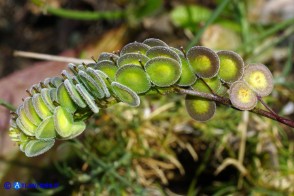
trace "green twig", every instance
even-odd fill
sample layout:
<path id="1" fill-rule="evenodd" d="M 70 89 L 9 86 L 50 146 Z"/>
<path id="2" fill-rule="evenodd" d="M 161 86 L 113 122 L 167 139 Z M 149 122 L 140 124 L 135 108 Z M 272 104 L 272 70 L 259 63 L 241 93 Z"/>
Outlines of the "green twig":
<path id="1" fill-rule="evenodd" d="M 0 99 L 0 105 L 1 105 L 10 110 L 11 111 L 15 111 L 16 110 L 15 106 L 14 106 L 6 101 L 2 99 Z"/>
<path id="2" fill-rule="evenodd" d="M 206 28 L 212 23 L 214 22 L 224 9 L 226 6 L 230 1 L 231 0 L 223 0 L 219 6 L 217 8 L 206 22 L 203 28 L 200 29 L 194 38 L 189 44 L 187 48 L 188 49 L 190 48 L 199 42 L 199 40 L 201 37 Z"/>

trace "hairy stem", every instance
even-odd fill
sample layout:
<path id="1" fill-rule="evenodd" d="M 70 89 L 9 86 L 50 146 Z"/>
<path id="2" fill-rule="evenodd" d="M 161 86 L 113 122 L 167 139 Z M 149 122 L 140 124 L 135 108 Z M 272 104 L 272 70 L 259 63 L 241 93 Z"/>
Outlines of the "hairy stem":
<path id="1" fill-rule="evenodd" d="M 234 107 L 231 103 L 229 99 L 224 97 L 221 97 L 217 95 L 210 94 L 197 91 L 188 89 L 176 88 L 176 91 L 181 94 L 183 94 L 195 96 L 203 98 L 220 103 L 221 104 L 229 106 L 237 110 L 239 110 L 239 109 Z M 255 108 L 249 111 L 257 114 L 261 116 L 263 116 L 276 121 L 280 123 L 284 124 L 290 127 L 294 128 L 294 121 L 289 119 L 287 119 L 277 114 L 272 113 L 259 108 Z"/>

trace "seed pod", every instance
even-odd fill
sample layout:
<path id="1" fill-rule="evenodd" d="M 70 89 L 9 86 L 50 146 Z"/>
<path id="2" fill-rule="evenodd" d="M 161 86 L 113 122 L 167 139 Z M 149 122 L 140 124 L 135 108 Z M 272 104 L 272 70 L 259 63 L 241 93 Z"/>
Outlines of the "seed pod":
<path id="1" fill-rule="evenodd" d="M 51 80 L 51 78 L 45 78 L 44 81 L 44 85 L 48 87 L 49 88 L 51 88 L 50 84 Z"/>
<path id="2" fill-rule="evenodd" d="M 37 128 L 35 132 L 35 135 L 37 139 L 44 139 L 42 140 L 54 139 L 56 137 L 56 133 L 54 125 L 54 121 L 53 116 L 50 116 L 43 120 L 42 122 Z"/>
<path id="3" fill-rule="evenodd" d="M 157 46 L 153 47 L 147 51 L 146 56 L 150 58 L 161 57 L 167 57 L 175 60 L 181 64 L 181 62 L 180 58 L 178 54 L 168 47 L 160 46 Z"/>
<path id="4" fill-rule="evenodd" d="M 44 102 L 51 112 L 54 112 L 55 107 L 50 97 L 50 89 L 46 88 L 45 88 L 41 90 L 41 94 L 40 92 L 42 98 Z"/>
<path id="5" fill-rule="evenodd" d="M 148 57 L 142 54 L 138 53 L 129 53 L 125 54 L 119 57 L 118 61 L 117 62 L 118 66 L 120 67 L 126 65 L 131 64 L 139 66 L 145 65 L 146 63 L 149 59 Z"/>
<path id="6" fill-rule="evenodd" d="M 108 76 L 110 80 L 114 81 L 115 79 L 115 75 L 118 68 L 112 61 L 104 60 L 97 63 L 97 70 L 99 70 L 103 72 Z"/>
<path id="7" fill-rule="evenodd" d="M 73 114 L 77 109 L 77 106 L 71 97 L 66 89 L 64 84 L 61 84 L 57 89 L 57 101 L 60 105 L 61 106 L 67 110 L 68 112 Z"/>
<path id="8" fill-rule="evenodd" d="M 76 88 L 79 93 L 87 104 L 92 111 L 92 112 L 97 113 L 99 112 L 99 109 L 95 102 L 93 97 L 92 96 L 86 89 L 82 84 L 76 84 Z"/>
<path id="9" fill-rule="evenodd" d="M 16 121 L 17 127 L 25 134 L 29 136 L 34 136 L 34 132 L 31 130 L 26 129 L 22 123 L 19 117 L 18 119 L 17 117 Z"/>
<path id="10" fill-rule="evenodd" d="M 110 93 L 106 84 L 105 81 L 108 76 L 103 72 L 99 70 L 95 70 L 92 68 L 88 67 L 87 69 L 87 73 L 94 79 L 96 83 L 100 86 L 104 93 L 105 97 L 110 97 Z"/>
<path id="11" fill-rule="evenodd" d="M 40 94 L 35 94 L 32 99 L 33 105 L 35 110 L 41 119 L 43 119 L 43 120 L 49 116 L 53 115 L 52 114 L 52 113 L 49 109 L 47 105 L 45 103 Z"/>
<path id="12" fill-rule="evenodd" d="M 229 95 L 231 102 L 235 107 L 241 110 L 250 110 L 254 108 L 256 106 L 257 102 L 257 98 L 254 92 L 249 87 L 245 82 L 241 81 L 237 81 L 232 84 L 230 88 Z"/>
<path id="13" fill-rule="evenodd" d="M 193 46 L 187 53 L 187 57 L 188 61 L 192 68 L 194 72 L 198 76 L 202 78 L 211 78 L 217 75 L 219 70 L 220 62 L 218 57 L 216 53 L 210 49 L 202 46 Z"/>
<path id="14" fill-rule="evenodd" d="M 28 142 L 25 147 L 25 153 L 27 157 L 32 157 L 37 156 L 44 153 L 53 147 L 55 140 L 32 140 Z"/>
<path id="15" fill-rule="evenodd" d="M 178 82 L 177 83 L 178 86 L 189 86 L 193 85 L 196 81 L 197 77 L 196 76 L 193 72 L 192 68 L 182 53 L 181 55 L 179 55 L 181 60 L 181 64 L 182 70 L 181 76 Z"/>
<path id="16" fill-rule="evenodd" d="M 111 83 L 112 89 L 115 94 L 120 100 L 121 101 L 131 106 L 136 107 L 140 105 L 140 99 L 138 95 L 131 89 L 128 87 L 117 82 L 113 82 Z"/>
<path id="17" fill-rule="evenodd" d="M 265 65 L 261 64 L 251 64 L 246 67 L 245 70 L 243 79 L 249 86 L 251 88 L 255 91 L 257 95 L 261 96 L 261 97 L 269 95 L 272 92 L 273 88 L 273 77 L 270 71 Z"/>
<path id="18" fill-rule="evenodd" d="M 130 88 L 135 92 L 138 94 L 147 92 L 151 87 L 151 84 L 149 79 L 146 73 L 142 68 L 135 65 L 127 65 L 120 67 L 116 73 L 116 80 L 117 82 L 126 86 Z"/>
<path id="19" fill-rule="evenodd" d="M 55 108 L 54 115 L 54 123 L 55 129 L 59 135 L 60 136 L 63 138 L 65 138 L 69 137 L 73 134 L 84 131 L 86 126 L 84 122 L 82 121 L 80 121 L 74 122 L 73 117 L 70 113 L 68 113 L 66 109 L 60 106 L 59 106 Z"/>
<path id="20" fill-rule="evenodd" d="M 168 45 L 166 43 L 159 39 L 153 38 L 149 38 L 145 40 L 144 39 L 143 43 L 151 47 L 159 46 L 163 46 L 168 47 Z"/>
<path id="21" fill-rule="evenodd" d="M 35 125 L 38 126 L 42 121 L 42 120 L 39 116 L 34 108 L 32 101 L 32 98 L 30 97 L 28 98 L 26 98 L 23 104 L 25 112 L 27 117 L 30 121 L 31 122 Z"/>
<path id="22" fill-rule="evenodd" d="M 204 79 L 203 78 L 204 82 L 200 79 L 197 79 L 197 80 L 193 86 L 192 84 L 192 88 L 197 91 L 208 93 L 211 93 L 211 89 L 214 93 L 217 92 L 221 85 L 221 82 L 218 77 L 212 77 L 214 78 Z M 210 86 L 210 90 L 209 88 Z"/>
<path id="23" fill-rule="evenodd" d="M 30 135 L 34 135 L 34 132 L 37 127 L 36 125 L 35 125 L 28 119 L 24 109 L 24 106 L 22 105 L 18 108 L 17 115 L 18 113 L 18 118 L 25 129 L 27 133 L 28 132 L 32 134 Z"/>
<path id="24" fill-rule="evenodd" d="M 86 104 L 81 97 L 77 91 L 74 85 L 75 84 L 72 84 L 67 78 L 64 82 L 64 85 L 67 91 L 71 98 L 79 107 L 84 108 L 87 106 Z"/>
<path id="25" fill-rule="evenodd" d="M 50 77 L 50 82 L 53 86 L 53 87 L 57 88 L 62 82 L 62 79 L 59 77 L 52 77 L 51 79 Z M 67 75 L 68 75 L 67 72 L 63 72 Z"/>
<path id="26" fill-rule="evenodd" d="M 89 91 L 90 92 L 96 97 L 94 98 L 102 99 L 105 95 L 103 90 L 99 84 L 86 72 L 85 73 L 86 69 L 85 71 L 80 71 L 79 70 L 78 75 L 84 85 Z"/>
<path id="27" fill-rule="evenodd" d="M 223 51 L 218 51 L 217 54 L 219 56 L 220 62 L 220 69 L 218 75 L 224 82 L 229 83 L 229 84 L 238 80 L 243 76 L 244 70 L 244 62 L 240 55 L 232 51 L 227 51 L 221 50 Z"/>
<path id="28" fill-rule="evenodd" d="M 147 50 L 151 48 L 147 45 L 143 43 L 135 42 L 132 43 L 130 43 L 124 46 L 121 50 L 120 54 L 121 56 L 128 53 L 137 53 L 146 54 Z"/>
<path id="29" fill-rule="evenodd" d="M 116 62 L 119 57 L 119 56 L 113 53 L 103 52 L 102 52 L 98 58 L 98 62 L 106 60 L 114 62 Z"/>
<path id="30" fill-rule="evenodd" d="M 156 57 L 151 59 L 145 64 L 145 69 L 153 84 L 160 87 L 166 87 L 170 86 L 174 84 L 178 81 L 180 77 L 182 72 L 181 65 L 175 60 L 170 58 L 164 57 Z"/>
<path id="31" fill-rule="evenodd" d="M 203 122 L 208 120 L 212 118 L 216 110 L 216 105 L 214 101 L 209 101 L 205 99 L 193 96 L 187 95 L 185 98 L 185 103 L 186 109 L 191 118 L 195 119 L 194 120 Z"/>

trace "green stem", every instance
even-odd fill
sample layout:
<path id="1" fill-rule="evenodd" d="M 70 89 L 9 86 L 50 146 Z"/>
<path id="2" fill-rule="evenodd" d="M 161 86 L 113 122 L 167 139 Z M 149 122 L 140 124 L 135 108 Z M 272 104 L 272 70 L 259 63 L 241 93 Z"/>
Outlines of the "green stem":
<path id="1" fill-rule="evenodd" d="M 189 44 L 187 48 L 188 49 L 190 48 L 199 42 L 199 40 L 201 37 L 203 33 L 208 26 L 213 23 L 222 12 L 223 10 L 230 1 L 231 0 L 223 0 L 219 6 L 217 8 L 206 22 L 203 28 L 200 29 L 194 38 Z"/>
<path id="2" fill-rule="evenodd" d="M 16 109 L 13 105 L 2 99 L 0 99 L 0 105 L 1 105 L 10 110 L 11 111 L 15 111 Z"/>

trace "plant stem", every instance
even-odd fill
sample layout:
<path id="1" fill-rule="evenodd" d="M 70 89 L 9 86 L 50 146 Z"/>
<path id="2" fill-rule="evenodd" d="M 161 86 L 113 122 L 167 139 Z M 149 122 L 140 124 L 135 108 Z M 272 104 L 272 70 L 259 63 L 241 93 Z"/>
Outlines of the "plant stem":
<path id="1" fill-rule="evenodd" d="M 229 106 L 237 110 L 239 110 L 239 109 L 233 106 L 228 98 L 217 96 L 219 95 L 215 95 L 201 92 L 193 90 L 178 88 L 176 88 L 176 91 L 181 94 L 186 94 L 199 97 L 213 101 L 215 101 L 221 104 Z M 280 116 L 278 114 L 274 114 L 271 112 L 269 112 L 259 108 L 255 108 L 249 111 L 257 114 L 261 116 L 263 116 L 276 121 L 280 123 L 284 124 L 290 127 L 294 128 L 294 121 Z"/>
<path id="2" fill-rule="evenodd" d="M 0 99 L 0 105 L 1 105 L 10 110 L 11 111 L 15 111 L 16 110 L 15 106 L 14 106 L 6 101 L 2 99 Z"/>

